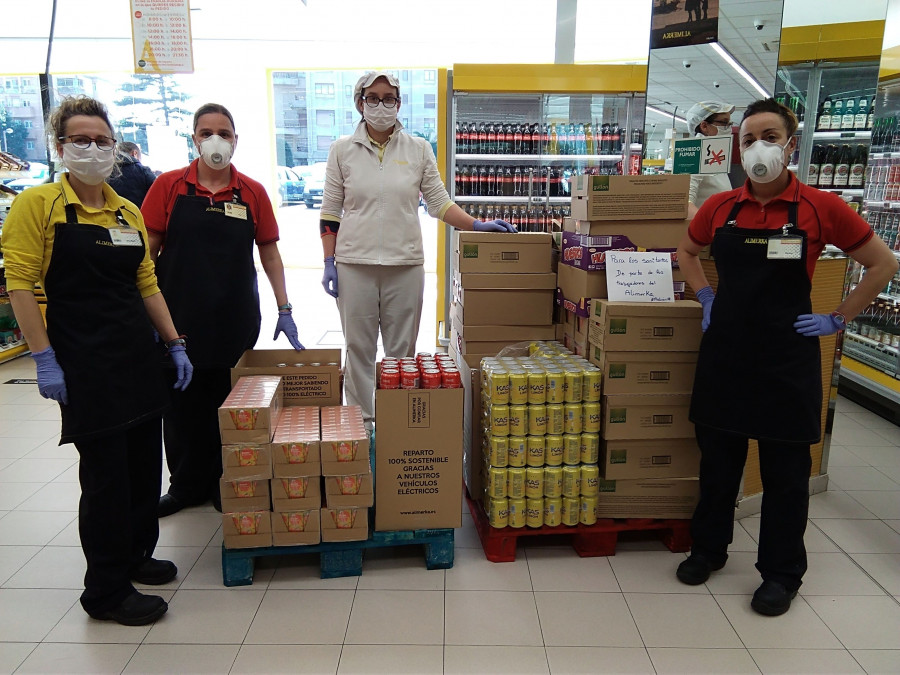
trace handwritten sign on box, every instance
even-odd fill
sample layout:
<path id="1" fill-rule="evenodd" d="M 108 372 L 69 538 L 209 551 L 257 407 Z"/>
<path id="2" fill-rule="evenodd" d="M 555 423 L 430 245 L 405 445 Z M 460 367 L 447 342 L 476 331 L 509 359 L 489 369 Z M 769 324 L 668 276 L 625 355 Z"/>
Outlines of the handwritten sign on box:
<path id="1" fill-rule="evenodd" d="M 606 256 L 608 299 L 615 301 L 646 302 L 674 302 L 674 292 L 672 271 L 671 254 L 667 252 L 608 251 Z"/>

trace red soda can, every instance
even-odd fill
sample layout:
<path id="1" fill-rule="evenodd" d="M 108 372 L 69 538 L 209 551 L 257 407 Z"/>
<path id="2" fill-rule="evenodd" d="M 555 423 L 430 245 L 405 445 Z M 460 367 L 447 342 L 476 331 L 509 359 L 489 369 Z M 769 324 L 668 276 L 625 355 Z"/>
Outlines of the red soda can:
<path id="1" fill-rule="evenodd" d="M 400 370 L 397 368 L 392 368 L 382 367 L 379 385 L 381 389 L 396 389 L 400 388 Z"/>
<path id="2" fill-rule="evenodd" d="M 400 387 L 403 389 L 420 389 L 420 376 L 418 368 L 414 366 L 405 366 L 401 369 L 400 376 Z"/>
<path id="3" fill-rule="evenodd" d="M 382 361 L 382 367 L 399 367 L 399 360 L 395 357 L 391 357 L 385 356 Z"/>
<path id="4" fill-rule="evenodd" d="M 437 363 L 433 360 L 429 360 L 425 359 L 419 363 L 419 367 L 420 371 L 431 369 L 438 369 Z"/>
<path id="5" fill-rule="evenodd" d="M 399 361 L 401 368 L 404 366 L 416 366 L 419 364 L 414 357 L 402 357 Z"/>
<path id="6" fill-rule="evenodd" d="M 422 371 L 422 378 L 421 383 L 423 389 L 436 389 L 441 388 L 442 380 L 442 375 L 440 370 L 436 368 L 430 368 Z"/>
<path id="7" fill-rule="evenodd" d="M 432 353 L 426 352 L 418 352 L 416 355 L 416 361 L 420 361 L 424 359 L 432 359 L 433 357 Z"/>
<path id="8" fill-rule="evenodd" d="M 442 371 L 442 388 L 452 389 L 453 388 L 461 388 L 461 376 L 458 368 L 453 367 L 452 369 L 448 368 Z"/>

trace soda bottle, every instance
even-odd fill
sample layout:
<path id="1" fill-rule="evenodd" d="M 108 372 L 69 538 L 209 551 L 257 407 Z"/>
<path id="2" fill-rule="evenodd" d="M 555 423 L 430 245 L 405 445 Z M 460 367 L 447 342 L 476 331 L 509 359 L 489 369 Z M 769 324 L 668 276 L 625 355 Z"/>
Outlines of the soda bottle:
<path id="1" fill-rule="evenodd" d="M 874 118 L 875 117 L 874 100 L 870 105 L 868 111 L 866 125 L 865 129 L 871 130 L 873 128 Z"/>
<path id="2" fill-rule="evenodd" d="M 560 154 L 559 149 L 559 140 L 557 132 L 557 128 L 555 123 L 551 123 L 549 127 L 549 139 L 547 151 L 547 154 L 554 155 Z"/>
<path id="3" fill-rule="evenodd" d="M 532 135 L 531 126 L 525 122 L 522 126 L 522 154 L 528 155 L 533 154 Z"/>
<path id="4" fill-rule="evenodd" d="M 516 124 L 514 127 L 514 141 L 513 154 L 520 155 L 518 154 L 523 154 L 522 149 L 522 142 L 523 138 L 522 133 L 522 128 L 520 124 Z"/>
<path id="5" fill-rule="evenodd" d="M 611 126 L 608 122 L 604 122 L 601 127 L 600 142 L 600 146 L 599 153 L 602 155 L 606 155 L 611 154 L 610 145 L 611 138 L 610 137 Z"/>
<path id="6" fill-rule="evenodd" d="M 824 157 L 820 168 L 818 186 L 822 188 L 829 188 L 833 186 L 835 166 L 837 161 L 837 145 L 829 144 L 826 149 Z"/>
<path id="7" fill-rule="evenodd" d="M 862 130 L 866 129 L 867 120 L 869 108 L 868 102 L 864 94 L 858 101 L 854 118 L 853 129 L 856 130 Z"/>
<path id="8" fill-rule="evenodd" d="M 868 151 L 865 145 L 861 144 L 856 147 L 856 149 L 850 169 L 850 173 L 848 182 L 848 186 L 852 188 L 860 189 L 864 188 L 865 184 L 864 178 L 868 161 Z"/>
<path id="9" fill-rule="evenodd" d="M 543 144 L 543 138 L 542 127 L 540 123 L 534 123 L 532 126 L 532 154 L 538 155 L 542 152 Z"/>
<path id="10" fill-rule="evenodd" d="M 817 121 L 816 130 L 831 130 L 832 101 L 830 97 L 827 97 L 822 104 Z"/>
<path id="11" fill-rule="evenodd" d="M 487 129 L 487 148 L 486 152 L 490 154 L 497 154 L 498 150 L 497 143 L 497 137 L 496 128 L 494 124 L 490 123 Z"/>
<path id="12" fill-rule="evenodd" d="M 839 153 L 837 162 L 835 165 L 833 181 L 833 187 L 847 187 L 849 179 L 850 168 L 853 158 L 853 153 L 849 144 L 842 145 Z"/>
<path id="13" fill-rule="evenodd" d="M 486 166 L 482 165 L 478 170 L 478 190 L 477 195 L 482 196 L 486 195 L 488 188 L 488 174 Z"/>
<path id="14" fill-rule="evenodd" d="M 549 168 L 545 166 L 540 168 L 540 178 L 539 182 L 538 191 L 540 197 L 547 197 L 549 192 Z"/>
<path id="15" fill-rule="evenodd" d="M 457 197 L 463 194 L 462 187 L 462 167 L 458 164 L 455 168 L 454 193 Z"/>
<path id="16" fill-rule="evenodd" d="M 845 99 L 840 128 L 842 130 L 852 130 L 854 124 L 856 109 L 856 102 L 854 98 L 850 97 L 850 98 Z"/>
<path id="17" fill-rule="evenodd" d="M 513 180 L 511 167 L 507 166 L 498 171 L 498 179 L 497 196 L 510 196 L 512 193 L 512 184 Z M 502 171 L 502 177 L 499 175 Z"/>
<path id="18" fill-rule="evenodd" d="M 638 145 L 642 145 L 642 141 L 643 135 L 642 130 L 636 127 L 636 128 L 632 129 L 631 136 L 631 144 Z"/>
<path id="19" fill-rule="evenodd" d="M 461 126 L 461 124 L 458 120 L 455 125 L 455 150 L 456 154 L 461 154 L 464 152 L 463 148 Z"/>
<path id="20" fill-rule="evenodd" d="M 523 178 L 521 167 L 516 166 L 513 173 L 513 196 L 522 196 Z"/>
<path id="21" fill-rule="evenodd" d="M 840 130 L 841 128 L 843 112 L 843 107 L 844 103 L 842 99 L 836 99 L 832 107 L 831 125 L 830 130 Z"/>
<path id="22" fill-rule="evenodd" d="M 567 133 L 568 137 L 567 142 L 567 147 L 568 151 L 567 154 L 576 154 L 577 140 L 577 136 L 576 127 L 574 123 L 569 123 Z"/>
<path id="23" fill-rule="evenodd" d="M 582 155 L 586 154 L 586 135 L 585 126 L 583 123 L 579 123 L 576 129 L 575 152 L 574 154 Z"/>
<path id="24" fill-rule="evenodd" d="M 614 121 L 610 131 L 610 154 L 621 154 L 622 148 L 622 133 L 617 121 Z"/>
<path id="25" fill-rule="evenodd" d="M 594 155 L 594 141 L 592 131 L 592 127 L 590 122 L 585 124 L 585 154 L 590 155 Z"/>
<path id="26" fill-rule="evenodd" d="M 485 123 L 481 122 L 478 128 L 478 153 L 483 154 L 487 154 L 490 152 L 487 141 L 487 129 Z"/>
<path id="27" fill-rule="evenodd" d="M 496 187 L 497 184 L 496 179 L 496 171 L 494 166 L 490 166 L 487 172 L 487 188 L 486 192 L 487 196 L 492 197 L 497 196 Z"/>
<path id="28" fill-rule="evenodd" d="M 808 174 L 807 184 L 814 187 L 818 186 L 820 167 L 822 163 L 823 146 L 819 144 L 813 145 L 813 147 L 810 159 Z"/>

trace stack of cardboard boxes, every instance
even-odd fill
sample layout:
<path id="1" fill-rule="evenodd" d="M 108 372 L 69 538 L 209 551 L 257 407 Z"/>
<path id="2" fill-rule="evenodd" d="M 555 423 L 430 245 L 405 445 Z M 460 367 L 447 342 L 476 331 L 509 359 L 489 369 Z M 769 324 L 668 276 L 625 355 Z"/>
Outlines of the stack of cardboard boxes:
<path id="1" fill-rule="evenodd" d="M 690 518 L 698 495 L 699 453 L 689 415 L 691 391 L 701 335 L 702 309 L 698 302 L 681 300 L 670 303 L 632 303 L 595 299 L 592 303 L 589 331 L 589 359 L 603 371 L 602 419 L 599 469 L 601 475 L 597 514 L 598 518 Z"/>
<path id="2" fill-rule="evenodd" d="M 321 492 L 319 483 L 321 474 L 319 420 L 319 408 L 294 406 L 284 408 L 272 441 L 273 476 L 271 486 L 273 513 L 273 546 L 288 546 L 320 543 L 320 520 Z"/>
<path id="3" fill-rule="evenodd" d="M 329 406 L 321 409 L 321 448 L 322 470 L 325 486 L 325 504 L 321 512 L 322 542 L 366 540 L 368 536 L 369 508 L 375 503 L 369 451 L 369 442 L 360 408 L 356 406 Z"/>
<path id="4" fill-rule="evenodd" d="M 449 353 L 458 361 L 463 361 L 471 367 L 477 367 L 483 357 L 494 356 L 503 348 L 522 341 L 555 339 L 556 331 L 553 321 L 554 297 L 557 282 L 552 263 L 552 238 L 550 234 L 532 233 L 509 234 L 474 232 L 455 232 L 454 237 L 454 261 L 452 278 L 451 335 Z"/>

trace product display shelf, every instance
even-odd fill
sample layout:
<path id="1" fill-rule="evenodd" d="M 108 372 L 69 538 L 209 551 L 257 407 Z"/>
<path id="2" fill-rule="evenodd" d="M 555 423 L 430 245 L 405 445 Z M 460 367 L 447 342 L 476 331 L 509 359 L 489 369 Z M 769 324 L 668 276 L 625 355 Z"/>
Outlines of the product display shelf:
<path id="1" fill-rule="evenodd" d="M 689 519 L 599 519 L 592 525 L 561 526 L 533 528 L 515 528 L 507 527 L 500 529 L 491 527 L 481 501 L 473 499 L 467 490 L 466 499 L 487 559 L 492 562 L 515 562 L 516 550 L 520 537 L 553 536 L 569 539 L 579 557 L 614 556 L 619 533 L 646 531 L 654 531 L 671 552 L 688 552 L 691 544 Z"/>
<path id="2" fill-rule="evenodd" d="M 28 346 L 18 327 L 6 289 L 6 285 L 2 258 L 0 258 L 0 364 L 28 352 Z"/>
<path id="3" fill-rule="evenodd" d="M 364 541 L 330 542 L 304 546 L 275 546 L 258 548 L 230 549 L 222 548 L 222 561 L 223 583 L 226 587 L 252 585 L 256 559 L 265 557 L 316 554 L 320 555 L 320 575 L 322 579 L 362 575 L 363 551 L 369 549 L 415 545 L 423 545 L 426 565 L 428 570 L 452 568 L 454 561 L 454 529 L 430 529 L 380 532 L 374 531 L 374 508 L 369 508 L 369 537 Z M 370 457 L 374 466 L 375 446 L 374 433 L 370 442 Z"/>

